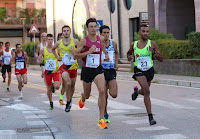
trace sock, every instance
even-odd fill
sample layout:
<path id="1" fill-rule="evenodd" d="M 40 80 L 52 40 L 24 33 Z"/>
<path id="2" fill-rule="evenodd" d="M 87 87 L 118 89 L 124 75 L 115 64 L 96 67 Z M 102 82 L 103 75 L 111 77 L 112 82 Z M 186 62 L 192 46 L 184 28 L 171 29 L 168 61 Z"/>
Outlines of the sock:
<path id="1" fill-rule="evenodd" d="M 50 106 L 53 107 L 53 102 L 50 102 Z"/>
<path id="2" fill-rule="evenodd" d="M 69 102 L 67 100 L 67 104 L 70 104 L 71 103 L 71 99 Z"/>
<path id="3" fill-rule="evenodd" d="M 149 121 L 153 120 L 153 116 L 150 112 L 150 114 L 148 114 L 149 118 Z"/>
<path id="4" fill-rule="evenodd" d="M 20 96 L 22 97 L 23 96 L 22 91 L 19 91 Z"/>
<path id="5" fill-rule="evenodd" d="M 54 81 L 52 81 L 52 86 L 54 83 Z"/>
<path id="6" fill-rule="evenodd" d="M 9 86 L 6 87 L 9 88 Z"/>
<path id="7" fill-rule="evenodd" d="M 61 94 L 60 94 L 60 99 L 64 100 L 63 99 L 63 95 Z"/>

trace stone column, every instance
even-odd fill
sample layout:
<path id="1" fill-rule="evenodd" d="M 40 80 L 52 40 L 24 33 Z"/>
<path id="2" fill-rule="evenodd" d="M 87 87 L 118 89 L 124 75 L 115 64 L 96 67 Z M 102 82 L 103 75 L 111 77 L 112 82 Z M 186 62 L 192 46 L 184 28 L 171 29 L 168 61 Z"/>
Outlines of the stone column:
<path id="1" fill-rule="evenodd" d="M 196 27 L 196 31 L 199 32 L 200 32 L 200 1 L 198 0 L 194 0 L 195 6 L 195 17 Z"/>
<path id="2" fill-rule="evenodd" d="M 150 28 L 155 27 L 155 11 L 154 4 L 154 0 L 148 0 L 148 6 L 149 20 L 149 24 Z"/>

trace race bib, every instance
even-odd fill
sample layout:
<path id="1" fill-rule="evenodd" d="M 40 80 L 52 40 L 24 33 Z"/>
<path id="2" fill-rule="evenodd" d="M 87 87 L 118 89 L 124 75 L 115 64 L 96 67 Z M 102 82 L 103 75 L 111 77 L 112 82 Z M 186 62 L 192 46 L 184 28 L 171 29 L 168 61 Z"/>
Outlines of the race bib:
<path id="1" fill-rule="evenodd" d="M 56 70 L 56 60 L 47 60 L 45 65 L 45 69 L 49 71 L 53 71 Z"/>
<path id="2" fill-rule="evenodd" d="M 109 61 L 104 61 L 105 59 L 105 53 L 102 53 L 102 64 L 114 64 L 115 62 L 115 56 L 113 51 L 108 51 L 109 59 Z"/>
<path id="3" fill-rule="evenodd" d="M 137 68 L 143 71 L 146 71 L 151 68 L 150 57 L 146 57 L 140 58 L 141 57 L 137 58 L 138 64 Z"/>
<path id="4" fill-rule="evenodd" d="M 11 58 L 9 57 L 4 57 L 4 64 L 6 65 L 10 65 L 10 62 Z"/>
<path id="5" fill-rule="evenodd" d="M 24 62 L 16 62 L 16 69 L 20 70 L 23 69 L 24 69 Z"/>
<path id="6" fill-rule="evenodd" d="M 86 67 L 93 68 L 97 68 L 100 64 L 100 54 L 88 54 L 87 56 L 86 63 Z"/>
<path id="7" fill-rule="evenodd" d="M 71 65 L 76 63 L 76 62 L 73 58 L 73 54 L 65 54 L 63 57 L 63 63 L 66 65 Z"/>

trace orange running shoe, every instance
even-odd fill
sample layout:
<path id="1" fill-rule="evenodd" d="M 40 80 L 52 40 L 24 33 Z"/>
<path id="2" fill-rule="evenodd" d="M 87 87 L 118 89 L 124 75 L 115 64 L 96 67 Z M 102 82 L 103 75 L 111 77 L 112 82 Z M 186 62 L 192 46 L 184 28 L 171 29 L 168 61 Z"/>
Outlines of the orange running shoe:
<path id="1" fill-rule="evenodd" d="M 99 126 L 100 126 L 101 129 L 107 129 L 108 127 L 106 123 L 105 119 L 100 119 L 97 124 Z"/>
<path id="2" fill-rule="evenodd" d="M 82 101 L 82 96 L 81 96 L 78 103 L 80 108 L 83 108 L 85 104 L 86 103 Z"/>
<path id="3" fill-rule="evenodd" d="M 66 105 L 62 99 L 59 99 L 60 106 L 61 105 Z"/>

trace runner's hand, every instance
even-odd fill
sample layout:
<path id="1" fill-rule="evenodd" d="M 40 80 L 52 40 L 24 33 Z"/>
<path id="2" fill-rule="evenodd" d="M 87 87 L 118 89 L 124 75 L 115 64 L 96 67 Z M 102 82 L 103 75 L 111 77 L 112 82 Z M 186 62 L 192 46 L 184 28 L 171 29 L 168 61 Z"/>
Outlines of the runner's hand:
<path id="1" fill-rule="evenodd" d="M 130 61 L 132 60 L 132 55 L 128 55 L 127 57 L 129 62 Z"/>
<path id="2" fill-rule="evenodd" d="M 108 63 L 109 59 L 110 61 L 109 56 L 107 52 L 105 55 L 105 57 L 104 61 L 107 61 Z"/>
<path id="3" fill-rule="evenodd" d="M 149 50 L 153 53 L 151 54 L 155 54 L 155 49 L 150 46 L 149 45 Z"/>
<path id="4" fill-rule="evenodd" d="M 114 66 L 115 71 L 118 71 L 118 64 L 115 64 L 115 68 Z"/>
<path id="5" fill-rule="evenodd" d="M 41 64 L 43 60 L 43 58 L 39 58 L 38 56 L 37 61 L 38 62 L 36 63 Z"/>
<path id="6" fill-rule="evenodd" d="M 74 52 L 73 46 L 72 48 L 70 48 L 71 53 L 74 54 L 75 50 Z"/>
<path id="7" fill-rule="evenodd" d="M 61 57 L 59 55 L 57 58 L 58 61 L 62 61 Z"/>
<path id="8" fill-rule="evenodd" d="M 96 50 L 96 46 L 95 45 L 91 45 L 93 46 L 89 49 L 90 54 L 94 52 Z"/>
<path id="9" fill-rule="evenodd" d="M 3 64 L 5 63 L 1 62 L 1 66 L 5 65 Z"/>
<path id="10" fill-rule="evenodd" d="M 29 67 L 29 64 L 26 64 L 26 67 Z"/>

